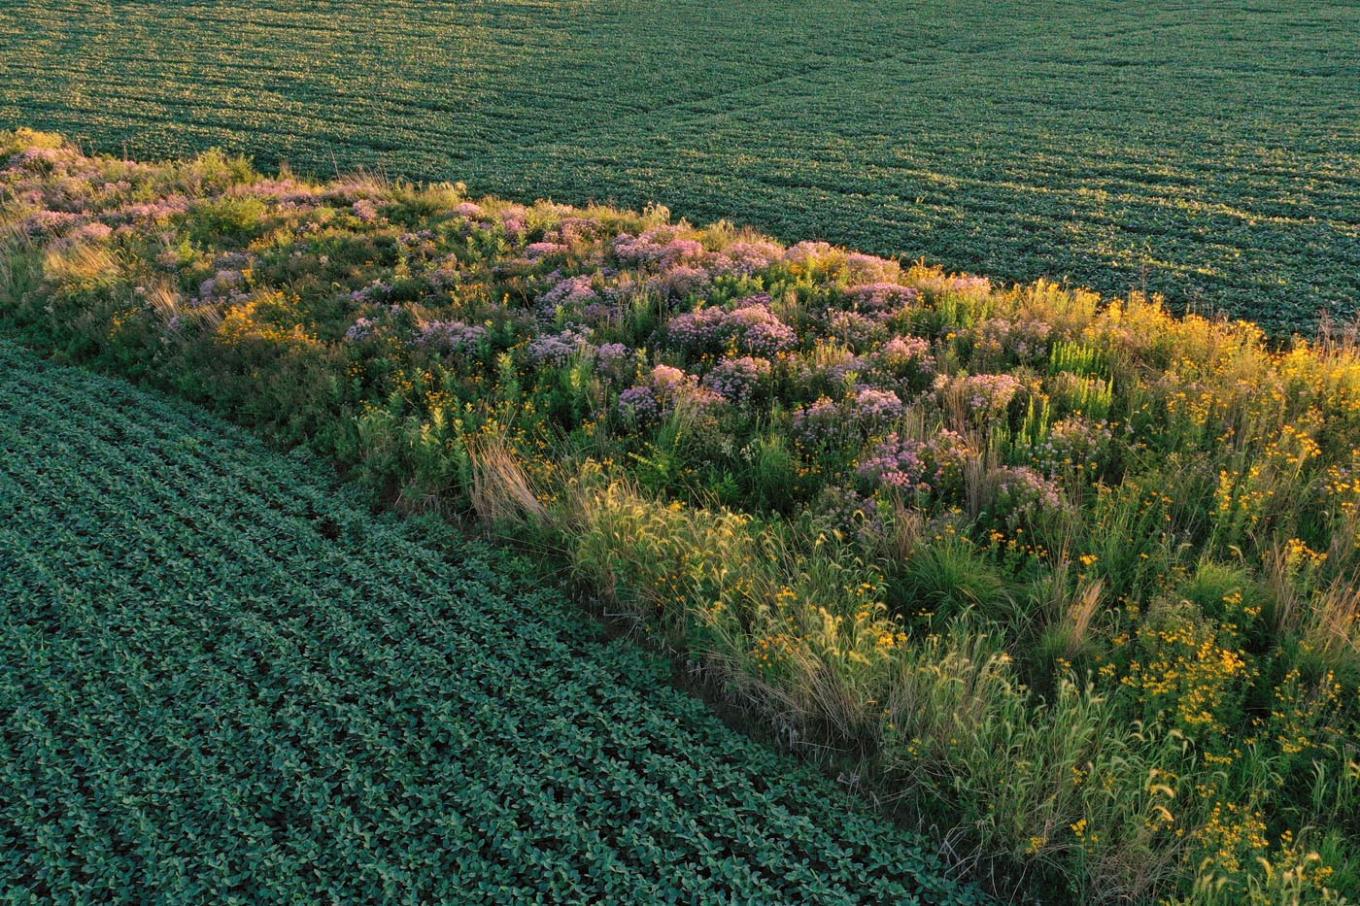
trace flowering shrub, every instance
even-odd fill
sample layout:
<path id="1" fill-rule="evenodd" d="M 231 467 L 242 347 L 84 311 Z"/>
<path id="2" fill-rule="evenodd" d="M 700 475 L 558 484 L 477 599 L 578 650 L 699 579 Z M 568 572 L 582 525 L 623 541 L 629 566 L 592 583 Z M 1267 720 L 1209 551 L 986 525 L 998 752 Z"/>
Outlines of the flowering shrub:
<path id="1" fill-rule="evenodd" d="M 597 593 L 616 596 L 793 746 L 860 755 L 866 778 L 950 833 L 956 849 L 1008 893 L 1011 880 L 1039 884 L 1052 900 L 1177 898 L 1210 888 L 1226 903 L 1277 883 L 1276 866 L 1318 889 L 1360 874 L 1360 597 L 1353 591 L 1360 557 L 1360 356 L 1353 337 L 1330 335 L 1276 349 L 1252 325 L 1170 315 L 1155 299 L 1106 299 L 1045 283 L 1013 288 L 808 242 L 788 247 L 723 225 L 698 229 L 666 215 L 465 198 L 457 186 L 397 186 L 359 177 L 322 184 L 265 178 L 222 154 L 151 166 L 89 156 L 53 137 L 0 132 L 0 321 L 35 345 L 182 393 L 286 442 L 308 442 L 401 502 L 462 518 L 519 507 L 537 545 L 573 563 Z M 675 529 L 662 541 L 610 530 L 623 524 Z"/>
<path id="2" fill-rule="evenodd" d="M 573 355 L 589 346 L 588 336 L 584 333 L 573 329 L 569 329 L 556 334 L 544 334 L 536 337 L 529 343 L 528 354 L 531 361 L 537 364 L 561 364 Z"/>
<path id="3" fill-rule="evenodd" d="M 954 431 L 944 429 L 924 440 L 892 434 L 874 448 L 858 467 L 858 475 L 872 485 L 888 489 L 926 493 L 946 491 L 957 486 L 970 453 L 967 442 Z"/>
<path id="4" fill-rule="evenodd" d="M 920 293 L 914 288 L 893 283 L 880 282 L 855 287 L 848 291 L 848 297 L 853 307 L 857 310 L 881 316 L 895 311 L 914 302 Z"/>
<path id="5" fill-rule="evenodd" d="M 416 338 L 417 345 L 442 353 L 464 353 L 474 350 L 487 339 L 488 334 L 485 327 L 478 325 L 469 325 L 457 320 L 441 321 L 429 321 L 422 325 Z"/>
<path id="6" fill-rule="evenodd" d="M 548 312 L 562 306 L 572 306 L 595 301 L 599 298 L 592 285 L 592 278 L 588 275 L 580 275 L 562 279 L 540 297 L 539 302 L 540 307 Z"/>
<path id="7" fill-rule="evenodd" d="M 1005 419 L 1011 403 L 1023 386 L 1013 375 L 1003 373 L 966 375 L 952 378 L 942 375 L 935 382 L 943 401 L 962 410 L 968 420 L 976 424 L 981 425 Z"/>
<path id="8" fill-rule="evenodd" d="M 706 374 L 702 385 L 731 402 L 744 403 L 751 400 L 762 385 L 768 383 L 772 370 L 770 362 L 765 359 L 742 356 L 743 357 L 723 359 Z"/>
<path id="9" fill-rule="evenodd" d="M 899 417 L 905 411 L 902 402 L 895 392 L 888 390 L 882 390 L 869 387 L 862 387 L 857 392 L 854 402 L 854 410 L 857 418 L 865 422 L 876 423 L 888 423 Z"/>

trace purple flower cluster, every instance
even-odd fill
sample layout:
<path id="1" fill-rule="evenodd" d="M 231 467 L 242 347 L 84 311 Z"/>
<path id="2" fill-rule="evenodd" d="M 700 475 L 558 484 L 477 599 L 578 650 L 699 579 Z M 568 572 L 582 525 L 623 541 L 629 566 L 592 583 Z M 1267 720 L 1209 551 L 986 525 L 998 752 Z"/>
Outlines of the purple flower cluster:
<path id="1" fill-rule="evenodd" d="M 596 351 L 596 360 L 604 368 L 613 370 L 633 361 L 634 357 L 634 351 L 622 343 L 612 342 L 601 345 Z"/>
<path id="2" fill-rule="evenodd" d="M 593 287 L 591 276 L 583 274 L 562 279 L 539 298 L 539 307 L 550 314 L 559 307 L 569 307 L 597 301 L 600 297 Z"/>
<path id="3" fill-rule="evenodd" d="M 573 355 L 589 346 L 588 334 L 570 328 L 559 333 L 542 335 L 532 340 L 527 348 L 530 360 L 539 364 L 561 364 Z"/>
<path id="4" fill-rule="evenodd" d="M 378 218 L 378 211 L 376 205 L 370 199 L 359 199 L 351 204 L 351 211 L 362 223 L 369 224 L 376 222 Z"/>
<path id="5" fill-rule="evenodd" d="M 792 426 L 796 437 L 806 447 L 812 449 L 829 446 L 842 440 L 847 434 L 847 422 L 837 404 L 828 397 L 823 396 L 807 406 L 795 410 L 792 417 Z"/>
<path id="6" fill-rule="evenodd" d="M 857 474 L 872 485 L 907 491 L 941 491 L 958 482 L 971 451 L 962 437 L 953 431 L 942 430 L 927 441 L 891 434 L 860 463 Z"/>
<path id="7" fill-rule="evenodd" d="M 809 266 L 816 264 L 818 260 L 833 255 L 834 249 L 829 243 L 820 241 L 802 241 L 785 250 L 784 259 L 787 263 Z"/>
<path id="8" fill-rule="evenodd" d="M 9 157 L 5 163 L 6 168 L 25 169 L 41 172 L 48 172 L 63 164 L 69 164 L 74 158 L 74 153 L 66 148 L 35 147 L 28 148 Z"/>
<path id="9" fill-rule="evenodd" d="M 110 214 L 109 219 L 115 222 L 130 223 L 160 223 L 171 217 L 186 213 L 189 208 L 189 200 L 183 195 L 170 195 L 148 202 L 140 202 L 124 205 Z"/>
<path id="10" fill-rule="evenodd" d="M 470 220 L 478 220 L 484 217 L 484 212 L 481 206 L 471 201 L 464 201 L 454 206 L 452 213 L 456 216 Z"/>
<path id="11" fill-rule="evenodd" d="M 441 353 L 460 353 L 474 350 L 487 336 L 486 328 L 479 325 L 470 325 L 458 320 L 449 321 L 433 321 L 423 324 L 415 340 L 417 346 Z"/>
<path id="12" fill-rule="evenodd" d="M 935 365 L 930 350 L 930 342 L 923 338 L 912 336 L 895 336 L 877 351 L 875 357 L 879 366 L 895 376 L 902 377 L 912 372 L 929 373 Z"/>
<path id="13" fill-rule="evenodd" d="M 548 241 L 532 242 L 525 247 L 525 256 L 531 260 L 535 260 L 559 254 L 564 254 L 567 250 L 567 245 Z"/>
<path id="14" fill-rule="evenodd" d="M 692 353 L 716 353 L 732 342 L 745 352 L 755 355 L 772 356 L 797 344 L 797 336 L 794 330 L 780 321 L 768 307 L 769 296 L 752 296 L 737 303 L 738 307 L 730 311 L 715 308 L 705 309 L 678 315 L 669 322 L 667 329 L 670 339 L 681 348 Z"/>
<path id="15" fill-rule="evenodd" d="M 97 221 L 92 221 L 76 227 L 70 230 L 59 240 L 52 245 L 54 249 L 66 249 L 82 243 L 100 243 L 110 238 L 113 234 L 113 229 L 104 223 Z"/>
<path id="16" fill-rule="evenodd" d="M 894 392 L 870 387 L 861 387 L 857 392 L 854 401 L 855 416 L 862 421 L 884 423 L 895 419 L 903 415 L 904 407 L 902 401 Z"/>
<path id="17" fill-rule="evenodd" d="M 680 300 L 694 296 L 706 290 L 711 285 L 711 276 L 708 271 L 701 267 L 684 264 L 676 264 L 647 281 L 648 288 L 657 295 L 665 299 Z"/>
<path id="18" fill-rule="evenodd" d="M 615 256 L 622 264 L 656 265 L 666 270 L 681 262 L 697 260 L 703 256 L 704 248 L 699 241 L 680 237 L 675 227 L 658 227 L 644 232 L 636 237 L 626 233 L 620 235 L 613 240 L 612 249 Z"/>
<path id="19" fill-rule="evenodd" d="M 875 256 L 857 252 L 849 252 L 846 257 L 846 270 L 852 284 L 878 283 L 883 284 L 891 283 L 900 275 L 900 267 L 896 262 Z"/>
<path id="20" fill-rule="evenodd" d="M 223 269 L 216 272 L 214 276 L 204 280 L 200 283 L 198 291 L 199 298 L 206 301 L 216 299 L 234 292 L 242 287 L 244 283 L 244 275 L 238 270 Z"/>
<path id="21" fill-rule="evenodd" d="M 372 338 L 377 328 L 377 323 L 366 317 L 359 317 L 346 331 L 344 337 L 347 342 L 360 342 Z"/>
<path id="22" fill-rule="evenodd" d="M 770 309 L 770 297 L 764 293 L 742 299 L 728 315 L 728 323 L 737 335 L 739 345 L 747 352 L 764 355 L 772 355 L 791 348 L 797 344 L 797 332 L 781 321 Z"/>
<path id="23" fill-rule="evenodd" d="M 264 179 L 245 185 L 238 185 L 231 187 L 227 194 L 234 196 L 258 198 L 293 208 L 306 208 L 315 204 L 320 194 L 316 189 L 288 176 L 283 178 Z"/>
<path id="24" fill-rule="evenodd" d="M 962 378 L 946 379 L 943 375 L 936 381 L 945 396 L 957 396 L 970 416 L 980 422 L 1002 417 L 1006 414 L 1010 404 L 1022 387 L 1021 382 L 1008 373 L 970 375 Z"/>
<path id="25" fill-rule="evenodd" d="M 721 350 L 730 335 L 730 330 L 727 312 L 719 308 L 704 308 L 696 311 L 681 314 L 671 319 L 667 325 L 667 334 L 673 344 L 691 353 L 714 352 Z"/>
<path id="26" fill-rule="evenodd" d="M 516 239 L 522 237 L 526 229 L 528 214 L 527 208 L 517 205 L 510 205 L 500 210 L 498 214 L 502 228 L 509 237 Z"/>
<path id="27" fill-rule="evenodd" d="M 1106 421 L 1093 421 L 1081 416 L 1074 416 L 1057 421 L 1052 425 L 1046 438 L 1032 449 L 1031 454 L 1037 467 L 1050 476 L 1059 476 L 1079 466 L 1094 469 L 1099 468 L 1109 450 L 1114 435 Z"/>
<path id="28" fill-rule="evenodd" d="M 978 325 L 972 332 L 975 351 L 985 354 L 990 354 L 998 359 L 1009 356 L 1022 363 L 1033 363 L 1046 359 L 1049 353 L 1049 342 L 1052 332 L 1052 325 L 1046 322 L 1035 320 L 1018 321 L 1007 318 L 992 318 Z"/>
<path id="29" fill-rule="evenodd" d="M 657 365 L 646 377 L 642 384 L 624 391 L 620 396 L 620 406 L 624 414 L 636 419 L 668 413 L 681 403 L 702 407 L 721 402 L 723 398 L 709 388 L 701 387 L 695 377 L 678 368 L 666 365 Z"/>
<path id="30" fill-rule="evenodd" d="M 887 331 L 879 322 L 868 316 L 854 311 L 845 311 L 833 310 L 828 313 L 827 322 L 827 333 L 853 348 L 861 348 L 871 345 Z"/>
<path id="31" fill-rule="evenodd" d="M 715 274 L 742 276 L 751 276 L 767 269 L 780 259 L 783 254 L 782 249 L 774 243 L 765 241 L 749 241 L 739 240 L 730 244 L 720 252 L 710 257 L 708 264 Z"/>
<path id="32" fill-rule="evenodd" d="M 1065 503 L 1060 486 L 1034 469 L 1024 466 L 1000 468 L 994 475 L 997 512 L 1013 521 L 1017 518 L 1030 519 L 1042 514 L 1057 512 L 1064 508 Z"/>
<path id="33" fill-rule="evenodd" d="M 913 288 L 892 283 L 879 282 L 853 287 L 847 292 L 848 299 L 856 310 L 877 313 L 890 313 L 914 302 L 918 296 L 918 292 Z"/>
<path id="34" fill-rule="evenodd" d="M 661 404 L 652 388 L 645 386 L 634 386 L 623 391 L 619 398 L 619 407 L 622 414 L 631 421 L 640 423 L 649 421 L 659 416 L 661 412 Z"/>
<path id="35" fill-rule="evenodd" d="M 762 384 L 767 383 L 772 373 L 772 365 L 767 359 L 744 356 L 736 358 L 726 358 L 713 367 L 704 378 L 703 386 L 733 403 L 745 403 L 753 398 Z"/>
<path id="36" fill-rule="evenodd" d="M 350 301 L 355 304 L 367 304 L 383 302 L 388 298 L 392 291 L 392 285 L 386 282 L 379 280 L 350 294 Z"/>
<path id="37" fill-rule="evenodd" d="M 20 227 L 22 231 L 31 234 L 39 234 L 43 233 L 60 234 L 82 220 L 81 216 L 71 212 L 44 209 L 37 211 L 25 218 Z"/>

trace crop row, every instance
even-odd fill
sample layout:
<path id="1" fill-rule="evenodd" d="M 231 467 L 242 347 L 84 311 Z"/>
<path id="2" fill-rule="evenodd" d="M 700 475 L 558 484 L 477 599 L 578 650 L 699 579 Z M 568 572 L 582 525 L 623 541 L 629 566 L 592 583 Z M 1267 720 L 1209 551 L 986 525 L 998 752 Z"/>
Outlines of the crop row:
<path id="1" fill-rule="evenodd" d="M 790 240 L 825 238 L 881 254 L 903 254 L 1007 279 L 1064 278 L 1113 294 L 1137 287 L 1201 309 L 1222 309 L 1282 332 L 1310 329 L 1320 311 L 1348 320 L 1360 295 L 1360 202 L 1356 19 L 1341 1 L 1294 8 L 1230 3 L 1106 5 L 933 3 L 865 9 L 830 1 L 714 7 L 711 3 L 429 5 L 378 0 L 357 4 L 255 4 L 27 2 L 0 9 L 0 38 L 16 50 L 0 59 L 0 125 L 55 128 L 107 151 L 169 156 L 218 145 L 321 175 L 362 165 L 412 177 L 464 179 L 477 189 L 526 200 L 661 202 L 694 219 L 736 218 Z"/>
<path id="2" fill-rule="evenodd" d="M 336 490 L 317 463 L 284 460 L 242 434 L 103 379 L 48 365 L 0 345 L 0 716 L 0 887 L 39 899 L 126 897 L 251 903 L 302 898 L 498 901 L 694 901 L 720 897 L 762 902 L 968 900 L 913 839 L 850 810 L 825 782 L 725 729 L 696 702 L 667 687 L 665 666 L 626 643 L 603 641 L 552 592 L 516 581 L 516 563 L 475 545 L 459 548 L 455 563 Z"/>

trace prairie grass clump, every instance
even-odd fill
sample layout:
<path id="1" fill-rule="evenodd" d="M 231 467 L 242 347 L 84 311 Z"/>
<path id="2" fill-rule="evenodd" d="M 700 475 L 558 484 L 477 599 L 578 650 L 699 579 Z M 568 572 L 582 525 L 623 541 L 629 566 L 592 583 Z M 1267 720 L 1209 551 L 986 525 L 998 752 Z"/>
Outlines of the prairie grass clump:
<path id="1" fill-rule="evenodd" d="M 268 180 L 223 154 L 152 166 L 86 156 L 55 137 L 23 132 L 0 135 L 0 318 L 36 347 L 115 369 L 205 403 L 286 443 L 308 442 L 404 508 L 470 519 L 556 559 L 613 614 L 680 655 L 717 691 L 783 740 L 946 841 L 952 854 L 1006 895 L 1023 889 L 1058 899 L 1290 901 L 1354 893 L 1360 884 L 1360 459 L 1360 351 L 1338 333 L 1272 346 L 1252 324 L 1170 315 L 1155 298 L 1104 299 L 1049 283 L 1009 287 L 806 242 L 789 248 L 723 224 L 699 230 L 657 208 L 643 213 L 466 198 L 463 189 L 354 178 L 317 186 L 290 177 Z"/>

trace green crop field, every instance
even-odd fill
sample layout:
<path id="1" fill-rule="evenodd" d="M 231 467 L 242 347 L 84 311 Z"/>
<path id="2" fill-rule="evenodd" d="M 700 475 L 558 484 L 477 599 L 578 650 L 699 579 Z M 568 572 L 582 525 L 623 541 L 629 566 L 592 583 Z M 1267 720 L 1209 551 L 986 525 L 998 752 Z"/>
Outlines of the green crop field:
<path id="1" fill-rule="evenodd" d="M 980 898 L 947 880 L 916 839 L 851 810 L 830 783 L 730 731 L 698 702 L 669 687 L 663 663 L 625 642 L 608 642 L 553 591 L 516 585 L 506 557 L 471 544 L 435 551 L 416 525 L 379 518 L 322 478 L 319 463 L 269 453 L 246 434 L 111 380 L 56 366 L 0 343 L 0 664 L 0 888 L 8 902 L 532 902 L 794 901 L 977 902 Z"/>
<path id="2" fill-rule="evenodd" d="M 890 3 L 652 0 L 645 2 L 300 2 L 11 0 L 0 9 L 0 126 L 54 128 L 103 150 L 165 156 L 214 144 L 325 174 L 362 165 L 411 176 L 466 179 L 475 192 L 637 205 L 654 200 L 694 219 L 734 218 L 791 239 L 825 238 L 875 252 L 916 256 L 1005 279 L 1062 276 L 1109 293 L 1145 288 L 1182 303 L 1256 319 L 1275 331 L 1310 328 L 1321 310 L 1349 319 L 1360 295 L 1360 25 L 1354 3 L 1039 0 Z"/>

